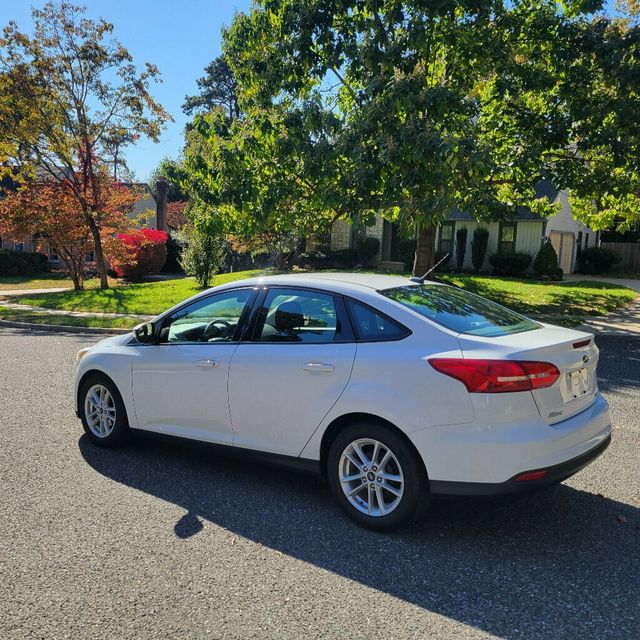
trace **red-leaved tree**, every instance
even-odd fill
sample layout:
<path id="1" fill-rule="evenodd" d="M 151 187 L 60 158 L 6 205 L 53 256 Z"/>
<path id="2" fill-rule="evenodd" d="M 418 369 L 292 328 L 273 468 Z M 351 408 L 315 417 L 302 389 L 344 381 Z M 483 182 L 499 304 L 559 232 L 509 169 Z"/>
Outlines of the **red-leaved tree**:
<path id="1" fill-rule="evenodd" d="M 0 200 L 0 233 L 11 235 L 34 235 L 41 239 L 41 244 L 48 244 L 50 249 L 55 251 L 68 268 L 75 290 L 83 289 L 86 256 L 95 250 L 94 237 L 85 220 L 86 213 L 78 202 L 72 180 L 58 181 L 46 180 L 28 182 L 15 191 L 8 192 Z M 95 223 L 100 235 L 101 243 L 108 252 L 117 234 L 128 231 L 132 226 L 128 215 L 139 196 L 134 190 L 112 180 L 105 171 L 99 174 L 99 198 L 95 204 L 101 215 Z"/>
<path id="2" fill-rule="evenodd" d="M 128 280 L 135 281 L 146 275 L 159 273 L 166 261 L 167 255 L 166 243 L 169 235 L 163 231 L 148 228 L 144 228 L 118 234 L 116 243 L 114 243 L 110 255 L 110 265 L 119 277 L 123 277 Z"/>

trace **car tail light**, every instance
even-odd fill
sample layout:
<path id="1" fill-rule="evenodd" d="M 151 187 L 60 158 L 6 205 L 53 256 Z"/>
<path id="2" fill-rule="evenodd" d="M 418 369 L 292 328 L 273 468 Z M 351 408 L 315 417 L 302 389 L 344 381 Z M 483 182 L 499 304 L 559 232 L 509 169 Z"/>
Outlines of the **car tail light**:
<path id="1" fill-rule="evenodd" d="M 431 366 L 439 372 L 461 381 L 470 393 L 497 393 L 527 391 L 548 387 L 555 383 L 560 374 L 557 368 L 552 363 L 524 361 L 452 358 L 435 358 L 427 360 Z"/>
<path id="2" fill-rule="evenodd" d="M 577 349 L 588 346 L 591 342 L 591 338 L 590 338 L 574 343 L 573 344 L 573 349 Z"/>

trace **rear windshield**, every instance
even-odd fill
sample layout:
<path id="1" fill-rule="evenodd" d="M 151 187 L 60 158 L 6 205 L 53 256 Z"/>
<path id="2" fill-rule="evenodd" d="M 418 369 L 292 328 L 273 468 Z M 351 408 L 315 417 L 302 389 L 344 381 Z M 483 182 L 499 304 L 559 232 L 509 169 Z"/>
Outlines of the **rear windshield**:
<path id="1" fill-rule="evenodd" d="M 458 288 L 448 286 L 423 284 L 425 285 L 411 285 L 379 291 L 381 294 L 404 305 L 431 320 L 455 332 L 488 337 L 495 337 L 539 329 L 541 325 L 513 311 L 479 296 Z"/>

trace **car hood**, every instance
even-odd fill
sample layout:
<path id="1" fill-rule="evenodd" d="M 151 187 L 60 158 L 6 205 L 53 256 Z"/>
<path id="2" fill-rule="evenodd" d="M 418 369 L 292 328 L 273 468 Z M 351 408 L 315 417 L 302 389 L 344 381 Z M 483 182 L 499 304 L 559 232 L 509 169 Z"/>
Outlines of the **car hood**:
<path id="1" fill-rule="evenodd" d="M 133 334 L 131 331 L 130 333 L 122 334 L 108 337 L 100 341 L 93 346 L 95 347 L 104 347 L 117 346 L 125 344 L 129 342 L 133 338 Z"/>

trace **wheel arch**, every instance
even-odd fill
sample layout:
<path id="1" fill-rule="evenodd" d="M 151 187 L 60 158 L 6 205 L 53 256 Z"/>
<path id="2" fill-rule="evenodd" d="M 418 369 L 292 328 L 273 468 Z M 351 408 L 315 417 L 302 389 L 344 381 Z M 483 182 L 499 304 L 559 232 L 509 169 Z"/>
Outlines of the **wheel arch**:
<path id="1" fill-rule="evenodd" d="M 353 412 L 345 414 L 336 418 L 328 425 L 323 434 L 320 447 L 320 467 L 321 473 L 325 478 L 327 474 L 327 460 L 329 451 L 332 443 L 340 432 L 350 425 L 359 422 L 372 422 L 387 427 L 400 437 L 415 453 L 428 479 L 428 472 L 423 458 L 412 441 L 405 432 L 388 420 L 377 415 L 365 412 Z"/>
<path id="2" fill-rule="evenodd" d="M 125 409 L 125 415 L 127 419 L 127 423 L 130 424 L 126 403 L 123 394 L 115 380 L 103 370 L 96 368 L 92 368 L 83 373 L 83 374 L 78 381 L 77 385 L 76 400 L 76 405 L 75 410 L 79 416 L 81 403 L 80 392 L 86 380 L 93 375 L 98 375 L 107 378 L 114 386 L 120 395 L 121 400 Z"/>

